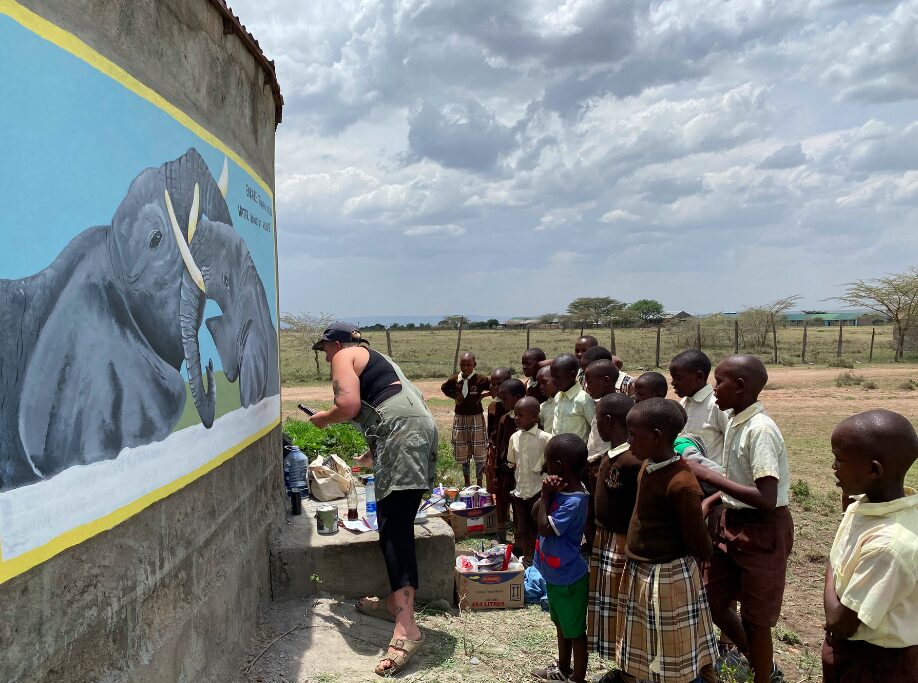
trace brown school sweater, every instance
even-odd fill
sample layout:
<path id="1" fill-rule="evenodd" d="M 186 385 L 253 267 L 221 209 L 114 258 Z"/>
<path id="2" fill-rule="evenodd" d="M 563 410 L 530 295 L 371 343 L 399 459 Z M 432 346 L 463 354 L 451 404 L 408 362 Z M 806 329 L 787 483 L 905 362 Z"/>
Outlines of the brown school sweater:
<path id="1" fill-rule="evenodd" d="M 641 469 L 641 464 L 631 464 L 623 466 L 618 464 L 621 458 L 631 451 L 626 451 L 611 460 L 606 453 L 602 456 L 593 493 L 596 525 L 609 531 L 619 534 L 624 534 L 628 532 L 636 501 L 638 485 L 638 475 Z"/>
<path id="2" fill-rule="evenodd" d="M 501 418 L 508 412 L 504 407 L 503 401 L 495 400 L 489 404 L 487 411 L 487 431 L 489 442 L 496 445 L 496 435 L 498 426 Z"/>
<path id="3" fill-rule="evenodd" d="M 462 383 L 458 378 L 458 373 L 454 375 L 441 385 L 441 390 L 446 396 L 455 400 L 455 415 L 476 415 L 483 414 L 484 410 L 482 406 L 482 394 L 490 388 L 490 379 L 474 372 L 468 380 L 468 393 L 467 397 L 462 397 Z"/>
<path id="4" fill-rule="evenodd" d="M 701 512 L 702 492 L 697 480 L 683 460 L 680 459 L 651 473 L 647 472 L 648 461 L 644 463 L 638 476 L 638 488 L 635 509 L 627 532 L 626 555 L 633 560 L 652 563 L 664 563 L 690 555 L 700 560 L 709 559 L 712 553 L 712 541 Z"/>

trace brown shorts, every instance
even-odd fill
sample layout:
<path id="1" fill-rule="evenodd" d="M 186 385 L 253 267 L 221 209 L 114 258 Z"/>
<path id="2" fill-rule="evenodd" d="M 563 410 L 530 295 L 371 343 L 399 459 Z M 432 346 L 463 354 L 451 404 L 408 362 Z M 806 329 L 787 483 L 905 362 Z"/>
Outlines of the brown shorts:
<path id="1" fill-rule="evenodd" d="M 838 640 L 827 634 L 823 644 L 822 657 L 823 679 L 824 683 L 870 683 L 879 682 L 914 683 L 918 682 L 918 645 L 899 649 L 885 648 L 862 641 Z"/>
<path id="2" fill-rule="evenodd" d="M 723 512 L 714 541 L 714 552 L 706 570 L 705 583 L 712 605 L 725 605 L 732 601 L 740 602 L 743 620 L 755 625 L 772 627 L 777 624 L 783 600 L 788 559 L 793 543 L 793 523 L 788 507 L 780 507 L 771 512 L 749 509 L 736 510 L 727 508 Z"/>

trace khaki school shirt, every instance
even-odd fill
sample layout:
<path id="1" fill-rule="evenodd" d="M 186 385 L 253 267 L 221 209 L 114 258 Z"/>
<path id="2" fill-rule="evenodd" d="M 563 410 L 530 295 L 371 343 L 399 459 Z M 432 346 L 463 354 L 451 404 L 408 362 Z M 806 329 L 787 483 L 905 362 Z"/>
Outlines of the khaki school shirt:
<path id="1" fill-rule="evenodd" d="M 515 473 L 516 487 L 511 493 L 519 498 L 528 499 L 538 495 L 541 491 L 543 478 L 542 469 L 544 465 L 544 456 L 545 448 L 552 435 L 542 430 L 537 425 L 526 431 L 517 431 L 511 436 L 507 456 L 507 461 L 515 466 Z"/>
<path id="2" fill-rule="evenodd" d="M 918 495 L 914 489 L 905 488 L 906 497 L 883 503 L 870 503 L 864 495 L 853 496 L 854 502 L 847 508 L 835 537 L 830 553 L 830 560 L 838 596 L 842 604 L 856 612 L 861 623 L 851 640 L 862 640 L 884 648 L 900 648 L 918 645 Z"/>
<path id="3" fill-rule="evenodd" d="M 680 435 L 693 435 L 701 438 L 705 444 L 706 457 L 723 467 L 724 434 L 727 428 L 728 418 L 726 414 L 718 408 L 711 385 L 706 385 L 692 396 L 681 398 L 680 403 L 687 412 L 687 422 Z"/>
<path id="4" fill-rule="evenodd" d="M 544 431 L 550 434 L 554 434 L 554 428 L 553 430 L 554 420 L 555 397 L 549 397 L 540 405 L 540 420 Z"/>
<path id="5" fill-rule="evenodd" d="M 774 476 L 778 481 L 776 507 L 788 506 L 790 479 L 787 451 L 783 436 L 774 421 L 765 413 L 762 402 L 756 402 L 738 414 L 730 417 L 724 439 L 724 463 L 725 477 L 742 485 L 754 486 L 757 479 Z M 753 507 L 722 493 L 722 499 L 727 506 L 736 509 Z"/>
<path id="6" fill-rule="evenodd" d="M 586 443 L 589 437 L 592 421 L 595 414 L 595 401 L 576 383 L 566 391 L 559 391 L 555 396 L 555 407 L 553 425 L 553 434 L 571 433 L 576 434 Z"/>

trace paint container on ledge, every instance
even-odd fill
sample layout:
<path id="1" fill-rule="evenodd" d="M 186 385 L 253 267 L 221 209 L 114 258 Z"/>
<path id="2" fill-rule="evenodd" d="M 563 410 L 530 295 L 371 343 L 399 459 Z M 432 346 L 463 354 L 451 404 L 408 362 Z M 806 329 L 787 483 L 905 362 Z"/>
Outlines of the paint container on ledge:
<path id="1" fill-rule="evenodd" d="M 318 533 L 324 535 L 330 535 L 338 532 L 338 527 L 337 508 L 331 505 L 326 504 L 318 507 L 316 512 L 317 528 Z"/>

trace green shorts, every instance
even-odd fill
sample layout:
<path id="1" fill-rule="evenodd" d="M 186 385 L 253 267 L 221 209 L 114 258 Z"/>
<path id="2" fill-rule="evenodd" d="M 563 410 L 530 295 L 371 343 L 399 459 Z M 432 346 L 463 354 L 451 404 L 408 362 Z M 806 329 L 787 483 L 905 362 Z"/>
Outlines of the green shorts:
<path id="1" fill-rule="evenodd" d="M 565 586 L 559 586 L 546 583 L 550 617 L 553 622 L 558 626 L 564 638 L 569 639 L 578 638 L 586 634 L 586 622 L 588 599 L 588 591 L 589 575 L 587 574 L 573 584 Z"/>

